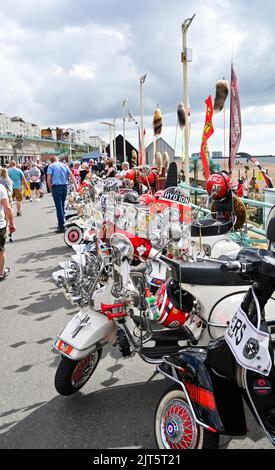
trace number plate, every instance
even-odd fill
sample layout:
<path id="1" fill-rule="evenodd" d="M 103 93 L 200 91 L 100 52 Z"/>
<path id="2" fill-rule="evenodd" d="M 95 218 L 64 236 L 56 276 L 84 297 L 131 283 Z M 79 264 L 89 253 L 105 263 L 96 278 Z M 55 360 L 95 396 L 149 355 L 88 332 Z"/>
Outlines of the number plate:
<path id="1" fill-rule="evenodd" d="M 74 348 L 63 341 L 61 340 L 59 340 L 59 341 L 55 343 L 55 345 L 59 351 L 60 351 L 69 356 L 73 349 Z"/>
<path id="2" fill-rule="evenodd" d="M 254 327 L 243 310 L 240 308 L 229 324 L 225 334 L 225 339 L 238 363 L 243 367 L 249 370 L 268 376 L 272 366 L 271 358 L 269 352 L 269 334 L 262 332 Z"/>

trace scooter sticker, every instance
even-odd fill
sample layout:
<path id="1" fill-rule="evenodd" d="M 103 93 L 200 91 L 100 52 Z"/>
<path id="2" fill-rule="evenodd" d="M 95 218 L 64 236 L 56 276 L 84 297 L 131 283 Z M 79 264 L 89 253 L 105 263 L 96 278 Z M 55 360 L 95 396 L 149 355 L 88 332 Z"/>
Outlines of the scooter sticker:
<path id="1" fill-rule="evenodd" d="M 261 378 L 253 383 L 253 389 L 254 393 L 258 396 L 265 397 L 270 396 L 272 392 L 272 387 L 271 382 L 263 378 Z"/>
<path id="2" fill-rule="evenodd" d="M 268 376 L 270 372 L 272 364 L 269 349 L 269 334 L 263 332 L 254 327 L 243 310 L 240 308 L 229 324 L 225 334 L 225 339 L 231 350 L 237 362 L 243 367 L 249 370 Z"/>
<path id="3" fill-rule="evenodd" d="M 260 347 L 259 343 L 256 339 L 252 338 L 250 338 L 245 345 L 243 350 L 243 354 L 245 358 L 249 360 L 253 360 L 257 355 L 260 349 Z"/>
<path id="4" fill-rule="evenodd" d="M 60 340 L 57 348 L 58 348 L 59 351 L 63 352 L 63 353 L 68 355 L 72 352 L 73 348 L 73 347 L 69 345 L 61 340 Z"/>
<path id="5" fill-rule="evenodd" d="M 166 189 L 162 197 L 162 199 L 166 199 L 170 201 L 176 202 L 184 204 L 189 204 L 190 202 L 190 197 L 189 193 L 181 188 L 177 187 L 171 187 Z"/>

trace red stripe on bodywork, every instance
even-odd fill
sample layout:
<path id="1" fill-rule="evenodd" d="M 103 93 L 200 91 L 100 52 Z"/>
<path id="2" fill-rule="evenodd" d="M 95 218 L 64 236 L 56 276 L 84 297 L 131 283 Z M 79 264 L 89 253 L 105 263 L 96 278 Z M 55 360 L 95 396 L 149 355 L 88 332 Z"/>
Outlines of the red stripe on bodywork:
<path id="1" fill-rule="evenodd" d="M 211 410 L 216 410 L 216 406 L 214 397 L 212 392 L 208 391 L 197 386 L 193 384 L 187 383 L 185 381 L 185 385 L 192 401 L 203 407 L 207 408 Z"/>

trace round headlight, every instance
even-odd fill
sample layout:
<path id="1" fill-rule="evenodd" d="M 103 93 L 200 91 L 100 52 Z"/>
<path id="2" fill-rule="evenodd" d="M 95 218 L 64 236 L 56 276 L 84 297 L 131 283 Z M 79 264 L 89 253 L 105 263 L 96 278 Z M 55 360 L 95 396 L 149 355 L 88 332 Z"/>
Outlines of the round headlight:
<path id="1" fill-rule="evenodd" d="M 182 237 L 182 228 L 180 224 L 178 223 L 172 223 L 170 227 L 170 232 L 172 240 L 175 242 L 179 241 Z"/>
<path id="2" fill-rule="evenodd" d="M 151 243 L 153 247 L 161 248 L 161 237 L 159 233 L 157 232 L 150 232 L 149 237 Z"/>
<path id="3" fill-rule="evenodd" d="M 134 250 L 133 246 L 129 240 L 124 234 L 116 233 L 112 235 L 110 240 L 110 244 L 118 249 L 122 255 L 122 257 L 132 258 L 134 254 Z"/>
<path id="4" fill-rule="evenodd" d="M 181 215 L 180 211 L 178 209 L 174 208 L 168 208 L 164 211 L 163 215 L 165 219 L 171 221 L 171 222 L 175 222 L 180 221 Z"/>

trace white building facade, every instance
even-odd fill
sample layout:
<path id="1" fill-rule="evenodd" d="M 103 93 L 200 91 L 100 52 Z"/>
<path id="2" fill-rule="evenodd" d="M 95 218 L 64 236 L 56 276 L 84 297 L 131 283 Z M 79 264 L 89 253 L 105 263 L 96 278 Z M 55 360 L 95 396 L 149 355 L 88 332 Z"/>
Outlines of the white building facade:
<path id="1" fill-rule="evenodd" d="M 0 114 L 0 135 L 6 135 L 11 133 L 11 127 L 12 129 L 11 122 L 11 118 L 5 114 L 1 113 Z"/>
<path id="2" fill-rule="evenodd" d="M 5 114 L 0 113 L 0 135 L 5 136 L 3 135 L 8 135 L 12 134 L 18 136 L 34 138 L 40 138 L 40 127 L 35 124 L 26 122 L 22 118 L 17 116 L 13 117 L 10 117 Z"/>

